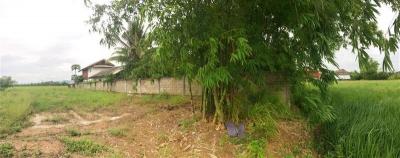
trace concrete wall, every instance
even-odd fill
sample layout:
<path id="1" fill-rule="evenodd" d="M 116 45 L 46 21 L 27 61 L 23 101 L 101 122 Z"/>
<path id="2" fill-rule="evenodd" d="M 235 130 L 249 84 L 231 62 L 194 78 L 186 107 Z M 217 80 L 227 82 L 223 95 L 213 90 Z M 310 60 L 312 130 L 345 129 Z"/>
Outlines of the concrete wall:
<path id="1" fill-rule="evenodd" d="M 137 81 L 127 80 L 118 80 L 111 83 L 107 83 L 99 81 L 95 83 L 94 82 L 90 83 L 82 83 L 76 86 L 76 87 L 84 89 L 96 90 L 105 91 L 111 91 L 125 93 L 148 94 L 158 94 L 165 93 L 173 95 L 190 95 L 189 87 L 189 83 L 183 79 L 167 78 L 163 78 L 159 80 L 142 79 Z M 195 83 L 192 83 L 192 89 L 193 95 L 201 95 L 201 86 Z"/>
<path id="2" fill-rule="evenodd" d="M 118 80 L 111 83 L 105 83 L 101 82 L 93 83 L 82 83 L 76 86 L 76 87 L 84 89 L 98 90 L 103 91 L 109 91 L 125 93 L 142 94 L 160 94 L 165 93 L 173 95 L 190 95 L 189 86 L 188 81 L 184 79 L 168 78 L 163 78 L 159 80 L 142 79 L 137 81 L 127 80 Z M 276 77 L 267 77 L 271 79 L 267 81 L 268 87 L 274 95 L 278 96 L 281 101 L 286 104 L 290 105 L 291 96 L 290 87 L 286 82 L 282 82 L 283 79 Z M 200 85 L 194 82 L 191 87 L 193 95 L 198 96 L 202 95 L 202 89 Z"/>

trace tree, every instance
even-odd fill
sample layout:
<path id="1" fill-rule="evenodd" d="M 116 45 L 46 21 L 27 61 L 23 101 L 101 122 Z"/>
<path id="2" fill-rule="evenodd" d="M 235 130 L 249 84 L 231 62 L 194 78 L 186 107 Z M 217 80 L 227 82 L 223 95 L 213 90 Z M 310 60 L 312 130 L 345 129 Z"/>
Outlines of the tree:
<path id="1" fill-rule="evenodd" d="M 16 85 L 16 81 L 12 80 L 13 79 L 9 76 L 2 76 L 0 79 L 0 91 L 4 90 L 14 85 L 15 83 Z"/>
<path id="2" fill-rule="evenodd" d="M 77 70 L 80 70 L 81 69 L 80 65 L 76 64 L 74 64 L 71 66 L 71 70 L 74 71 L 74 75 L 77 75 Z"/>
<path id="3" fill-rule="evenodd" d="M 81 69 L 80 65 L 76 64 L 74 64 L 71 66 L 71 70 L 75 72 L 74 73 L 71 77 L 71 80 L 73 80 L 75 84 L 78 83 L 79 83 L 79 76 L 77 74 L 77 70 L 80 70 Z"/>
<path id="4" fill-rule="evenodd" d="M 97 5 L 93 7 L 95 12 L 91 18 L 92 30 L 102 33 L 104 37 L 102 41 L 111 45 L 119 40 L 115 37 L 123 32 L 126 25 L 137 17 L 146 18 L 148 23 L 151 27 L 150 35 L 157 50 L 147 62 L 159 62 L 175 76 L 189 76 L 190 80 L 195 80 L 203 86 L 203 114 L 213 117 L 214 122 L 221 123 L 227 120 L 238 121 L 240 116 L 247 107 L 245 103 L 251 101 L 250 96 L 258 92 L 253 87 L 265 87 L 268 75 L 275 74 L 282 76 L 293 85 L 298 85 L 306 81 L 310 81 L 320 88 L 321 92 L 325 92 L 329 84 L 335 80 L 334 72 L 328 69 L 326 63 L 336 65 L 335 58 L 335 52 L 342 47 L 350 47 L 357 55 L 361 66 L 367 64 L 369 57 L 366 49 L 372 46 L 378 47 L 384 55 L 383 66 L 384 71 L 392 69 L 390 54 L 397 52 L 400 33 L 400 14 L 385 34 L 378 29 L 376 17 L 379 7 L 384 4 L 389 6 L 396 11 L 400 9 L 400 1 L 394 0 L 334 0 L 330 1 L 312 0 L 308 1 L 288 0 L 281 1 L 271 0 L 258 1 L 238 0 L 201 1 L 195 0 L 148 0 L 144 1 L 116 0 L 109 5 Z M 309 71 L 321 71 L 321 79 L 314 79 L 309 75 Z"/>
<path id="5" fill-rule="evenodd" d="M 371 59 L 368 59 L 366 63 L 363 65 L 361 65 L 360 70 L 361 73 L 377 73 L 378 71 L 379 63 L 376 61 L 370 58 Z"/>

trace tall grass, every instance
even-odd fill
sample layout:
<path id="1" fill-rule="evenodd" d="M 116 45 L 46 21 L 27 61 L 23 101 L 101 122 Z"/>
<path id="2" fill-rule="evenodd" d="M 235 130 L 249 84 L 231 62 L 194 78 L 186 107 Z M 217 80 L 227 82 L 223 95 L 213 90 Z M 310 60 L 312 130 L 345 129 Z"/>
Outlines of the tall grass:
<path id="1" fill-rule="evenodd" d="M 72 89 L 65 87 L 14 87 L 0 92 L 0 137 L 6 134 L 18 131 L 25 125 L 27 116 L 32 113 L 46 111 L 61 111 L 71 109 L 90 111 L 98 108 L 105 107 L 116 104 L 124 99 L 127 96 L 122 94 L 76 89 Z"/>
<path id="2" fill-rule="evenodd" d="M 334 122 L 322 125 L 319 138 L 322 149 L 327 156 L 338 157 L 344 157 L 363 158 L 370 157 L 391 158 L 400 157 L 400 81 L 349 81 L 340 83 L 330 89 L 332 99 L 328 102 L 333 105 L 336 118 Z"/>

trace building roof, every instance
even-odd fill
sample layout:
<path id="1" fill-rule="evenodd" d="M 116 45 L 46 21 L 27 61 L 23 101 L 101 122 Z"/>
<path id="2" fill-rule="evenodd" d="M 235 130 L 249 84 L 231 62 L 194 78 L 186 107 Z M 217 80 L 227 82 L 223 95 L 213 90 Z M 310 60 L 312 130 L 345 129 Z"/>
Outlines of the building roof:
<path id="1" fill-rule="evenodd" d="M 103 59 L 101 60 L 100 60 L 85 67 L 80 70 L 81 71 L 86 70 L 92 67 L 108 67 L 110 68 L 115 66 L 115 65 L 108 61 L 104 59 Z"/>
<path id="2" fill-rule="evenodd" d="M 112 67 L 112 68 L 101 71 L 91 76 L 90 78 L 101 78 L 107 76 L 107 75 L 116 74 L 122 71 L 123 70 L 122 67 Z"/>
<path id="3" fill-rule="evenodd" d="M 350 75 L 350 72 L 349 72 L 344 69 L 340 69 L 334 72 L 336 73 L 334 74 L 339 75 Z"/>

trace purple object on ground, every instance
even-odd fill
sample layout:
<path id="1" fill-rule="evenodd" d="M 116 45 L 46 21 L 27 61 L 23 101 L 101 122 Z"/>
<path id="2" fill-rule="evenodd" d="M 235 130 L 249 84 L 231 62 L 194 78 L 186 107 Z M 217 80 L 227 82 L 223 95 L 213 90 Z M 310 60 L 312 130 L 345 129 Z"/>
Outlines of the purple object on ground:
<path id="1" fill-rule="evenodd" d="M 243 123 L 241 123 L 237 125 L 234 123 L 230 121 L 229 121 L 225 123 L 225 126 L 227 130 L 229 136 L 236 137 L 243 137 L 245 132 L 245 127 Z"/>

